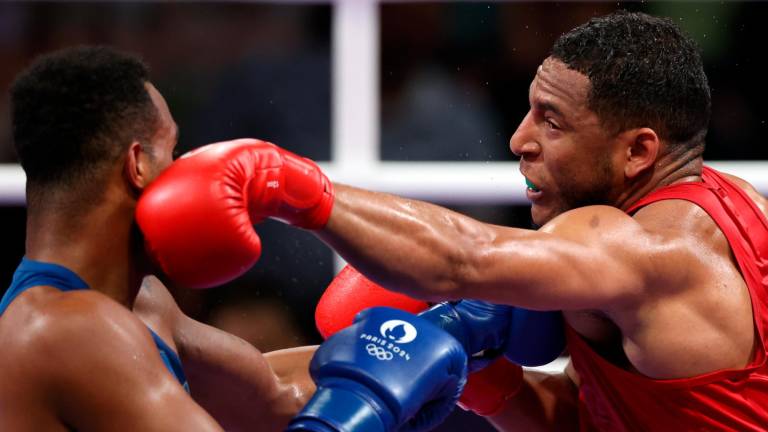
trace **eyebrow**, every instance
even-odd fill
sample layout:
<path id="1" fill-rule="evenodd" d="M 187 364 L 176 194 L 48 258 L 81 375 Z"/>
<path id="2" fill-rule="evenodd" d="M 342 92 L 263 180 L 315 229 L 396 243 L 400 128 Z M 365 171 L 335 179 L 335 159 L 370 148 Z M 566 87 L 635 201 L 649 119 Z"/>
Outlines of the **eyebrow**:
<path id="1" fill-rule="evenodd" d="M 541 111 L 549 111 L 555 114 L 560 117 L 565 117 L 561 110 L 553 104 L 549 102 L 535 102 L 533 105 L 536 110 Z"/>

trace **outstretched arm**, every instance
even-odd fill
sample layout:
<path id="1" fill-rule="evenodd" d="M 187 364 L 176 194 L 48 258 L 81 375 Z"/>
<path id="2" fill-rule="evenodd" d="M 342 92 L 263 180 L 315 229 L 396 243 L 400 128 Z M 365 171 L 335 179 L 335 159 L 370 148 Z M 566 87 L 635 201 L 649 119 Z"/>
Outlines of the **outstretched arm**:
<path id="1" fill-rule="evenodd" d="M 326 227 L 317 234 L 364 274 L 387 288 L 427 300 L 473 298 L 537 309 L 576 309 L 599 308 L 624 297 L 638 295 L 652 261 L 648 256 L 654 243 L 636 222 L 618 209 L 600 206 L 583 207 L 561 215 L 537 231 L 504 227 L 486 224 L 435 205 L 336 184 L 336 196 L 333 210 Z"/>
<path id="2" fill-rule="evenodd" d="M 658 275 L 653 260 L 657 245 L 633 219 L 614 208 L 598 206 L 586 207 L 563 214 L 538 231 L 509 228 L 486 224 L 434 205 L 340 185 L 333 185 L 314 163 L 273 145 L 255 140 L 240 140 L 209 145 L 191 153 L 173 164 L 141 195 L 136 215 L 156 262 L 169 263 L 183 256 L 183 267 L 163 266 L 166 275 L 201 286 L 230 279 L 252 264 L 258 254 L 256 236 L 251 230 L 252 222 L 270 217 L 314 231 L 366 276 L 385 287 L 423 300 L 472 298 L 536 309 L 601 309 L 630 297 L 639 297 L 649 274 Z M 247 249 L 244 261 L 213 258 L 210 251 Z M 191 200 L 177 200 L 190 189 L 210 191 Z M 199 226 L 216 226 L 214 234 L 201 239 Z M 189 281 L 188 272 L 201 273 L 204 280 Z M 213 224 L 211 214 L 221 217 Z"/>

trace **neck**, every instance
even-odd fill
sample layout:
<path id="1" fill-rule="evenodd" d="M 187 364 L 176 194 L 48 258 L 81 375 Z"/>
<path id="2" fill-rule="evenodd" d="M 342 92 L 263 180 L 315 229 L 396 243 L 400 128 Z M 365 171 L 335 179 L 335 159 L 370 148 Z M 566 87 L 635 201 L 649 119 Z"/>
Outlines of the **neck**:
<path id="1" fill-rule="evenodd" d="M 653 167 L 633 181 L 631 186 L 621 193 L 616 206 L 625 211 L 631 207 L 637 201 L 656 190 L 669 185 L 685 182 L 696 181 L 701 181 L 701 175 L 703 163 L 702 152 L 695 149 L 686 151 L 682 154 L 674 152 L 667 153 L 658 159 Z"/>
<path id="2" fill-rule="evenodd" d="M 91 288 L 104 294 L 131 309 L 142 279 L 140 255 L 136 253 L 137 234 L 134 227 L 133 217 L 135 202 L 128 200 L 109 200 L 110 191 L 105 191 L 104 198 L 97 204 L 87 204 L 83 208 L 66 201 L 66 197 L 47 197 L 43 206 L 30 207 L 27 222 L 26 256 L 31 259 L 62 265 L 77 273 Z"/>

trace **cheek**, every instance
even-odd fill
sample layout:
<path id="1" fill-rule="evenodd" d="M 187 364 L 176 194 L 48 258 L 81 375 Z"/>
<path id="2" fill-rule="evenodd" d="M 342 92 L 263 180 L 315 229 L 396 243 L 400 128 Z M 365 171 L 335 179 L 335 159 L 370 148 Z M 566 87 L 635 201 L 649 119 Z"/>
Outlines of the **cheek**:
<path id="1" fill-rule="evenodd" d="M 609 154 L 608 150 L 597 143 L 598 138 L 588 139 L 583 137 L 576 140 L 561 140 L 553 145 L 550 152 L 545 157 L 550 173 L 565 182 L 582 182 L 599 179 L 604 179 L 606 170 L 613 165 L 611 158 L 615 155 Z"/>
<path id="2" fill-rule="evenodd" d="M 173 162 L 173 156 L 171 152 L 164 152 L 161 157 L 158 157 L 155 162 L 156 164 L 156 169 L 158 173 L 162 172 L 170 166 Z"/>
<path id="3" fill-rule="evenodd" d="M 156 157 L 152 163 L 152 181 L 158 176 L 166 169 L 171 165 L 172 161 L 172 157 L 167 157 L 164 155 L 161 157 Z"/>
<path id="4" fill-rule="evenodd" d="M 173 158 L 169 156 L 159 163 L 158 166 L 159 172 L 161 172 L 168 168 L 173 162 Z"/>
<path id="5" fill-rule="evenodd" d="M 606 180 L 606 166 L 609 166 L 604 157 L 597 157 L 593 154 L 588 154 L 584 152 L 564 152 L 553 156 L 548 164 L 548 168 L 557 201 L 569 201 L 594 189 L 601 188 Z"/>
<path id="6" fill-rule="evenodd" d="M 579 173 L 589 166 L 589 162 L 585 157 L 584 153 L 572 151 L 571 145 L 561 145 L 544 155 L 544 162 L 551 179 L 559 186 L 565 183 L 576 181 L 580 178 Z"/>

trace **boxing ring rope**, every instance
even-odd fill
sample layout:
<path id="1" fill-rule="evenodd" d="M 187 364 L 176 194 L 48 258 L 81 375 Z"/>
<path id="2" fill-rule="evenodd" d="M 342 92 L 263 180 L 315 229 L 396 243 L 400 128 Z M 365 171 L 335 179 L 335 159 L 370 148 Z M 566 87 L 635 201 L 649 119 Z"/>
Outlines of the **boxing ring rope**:
<path id="1" fill-rule="evenodd" d="M 409 162 L 381 162 L 370 164 L 354 163 L 346 166 L 336 162 L 319 164 L 333 181 L 378 191 L 387 192 L 422 200 L 451 205 L 526 205 L 524 178 L 519 174 L 517 162 L 492 163 L 452 162 L 413 163 Z M 712 167 L 738 176 L 750 182 L 763 194 L 768 194 L 768 161 L 714 161 L 707 164 Z M 12 164 L 0 164 L 0 205 L 25 205 L 24 194 L 25 176 L 19 165 Z"/>
<path id="2" fill-rule="evenodd" d="M 474 204 L 497 205 L 526 204 L 524 180 L 515 162 L 382 162 L 379 157 L 379 85 L 378 81 L 379 35 L 378 1 L 374 0 L 334 0 L 332 38 L 332 81 L 333 85 L 332 162 L 319 164 L 332 180 L 369 189 L 445 204 Z M 768 161 L 714 161 L 708 163 L 714 168 L 739 176 L 750 182 L 763 194 L 768 194 Z M 0 164 L 0 205 L 24 205 L 25 176 L 19 165 L 11 164 Z M 565 364 L 564 358 L 539 369 L 545 371 L 562 371 Z M 337 259 L 336 266 L 340 270 L 342 262 Z"/>

